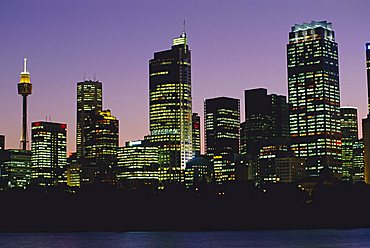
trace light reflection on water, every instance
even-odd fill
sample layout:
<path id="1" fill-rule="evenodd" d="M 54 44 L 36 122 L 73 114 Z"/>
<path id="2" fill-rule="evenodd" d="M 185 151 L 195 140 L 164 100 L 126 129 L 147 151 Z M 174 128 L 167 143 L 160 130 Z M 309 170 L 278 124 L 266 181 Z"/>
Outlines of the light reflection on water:
<path id="1" fill-rule="evenodd" d="M 30 247 L 47 248 L 100 247 L 112 247 L 159 248 L 174 247 L 183 248 L 210 247 L 214 248 L 223 247 L 325 247 L 370 247 L 370 229 L 356 229 L 342 230 L 327 229 L 323 230 L 281 230 L 259 231 L 241 231 L 219 232 L 140 232 L 106 233 L 0 233 L 0 248 L 17 247 L 27 248 Z"/>

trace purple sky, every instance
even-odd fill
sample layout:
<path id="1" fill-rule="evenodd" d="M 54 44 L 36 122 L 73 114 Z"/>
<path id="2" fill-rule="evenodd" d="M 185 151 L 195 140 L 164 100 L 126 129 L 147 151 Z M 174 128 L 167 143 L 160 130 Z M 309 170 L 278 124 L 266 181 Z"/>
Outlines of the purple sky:
<path id="1" fill-rule="evenodd" d="M 68 123 L 68 151 L 75 151 L 76 83 L 86 78 L 96 78 L 103 82 L 103 107 L 110 110 L 120 121 L 120 146 L 127 140 L 140 139 L 148 133 L 148 60 L 152 58 L 154 52 L 170 48 L 172 39 L 181 33 L 183 20 L 186 19 L 186 29 L 192 54 L 192 73 L 193 111 L 203 114 L 203 100 L 210 97 L 227 96 L 241 99 L 242 120 L 244 120 L 244 108 L 243 91 L 250 88 L 267 87 L 270 93 L 287 94 L 286 63 L 286 45 L 292 24 L 312 21 L 327 20 L 332 22 L 339 48 L 341 104 L 358 106 L 360 119 L 366 116 L 366 85 L 364 43 L 370 41 L 370 0 L 293 0 L 187 1 L 147 1 L 71 0 L 55 1 L 43 0 L 7 1 L 0 1 L 0 114 L 0 133 L 6 135 L 7 148 L 18 148 L 21 128 L 21 98 L 17 93 L 16 87 L 22 67 L 23 57 L 27 55 L 34 93 L 29 97 L 29 121 L 45 120 L 48 115 L 52 121 Z"/>

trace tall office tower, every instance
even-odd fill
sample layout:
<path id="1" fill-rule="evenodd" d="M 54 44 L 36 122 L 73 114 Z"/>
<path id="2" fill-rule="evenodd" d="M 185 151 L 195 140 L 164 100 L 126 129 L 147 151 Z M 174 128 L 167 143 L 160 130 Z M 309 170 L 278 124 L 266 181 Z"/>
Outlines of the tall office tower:
<path id="1" fill-rule="evenodd" d="M 343 180 L 352 180 L 353 171 L 354 153 L 354 145 L 358 140 L 358 133 L 357 112 L 357 108 L 353 107 L 340 107 L 341 117 L 341 122 L 342 144 L 342 176 Z"/>
<path id="2" fill-rule="evenodd" d="M 206 155 L 211 158 L 214 166 L 214 177 L 216 182 L 219 183 L 235 179 L 235 161 L 234 159 L 235 155 L 239 153 L 240 125 L 240 100 L 226 97 L 219 97 L 211 99 L 206 99 L 204 104 L 205 128 L 205 145 Z"/>
<path id="3" fill-rule="evenodd" d="M 192 141 L 193 153 L 195 157 L 200 156 L 201 152 L 201 147 L 200 122 L 200 115 L 199 117 L 198 113 L 193 113 L 192 116 Z"/>
<path id="4" fill-rule="evenodd" d="M 31 183 L 43 187 L 48 187 L 57 185 L 59 180 L 61 180 L 66 166 L 67 158 L 67 151 L 66 124 L 40 121 L 38 122 L 32 122 L 31 135 L 32 166 Z"/>
<path id="5" fill-rule="evenodd" d="M 285 96 L 273 94 L 267 94 L 267 89 L 259 88 L 257 89 L 245 90 L 245 121 L 241 133 L 241 137 L 242 155 L 249 155 L 252 159 L 256 159 L 262 147 L 270 145 L 287 145 L 289 136 L 289 106 Z"/>
<path id="6" fill-rule="evenodd" d="M 85 80 L 87 81 L 79 82 L 77 84 L 77 106 L 76 145 L 77 159 L 82 165 L 86 165 L 84 160 L 85 156 L 86 142 L 88 142 L 88 137 L 87 137 L 91 130 L 92 126 L 92 122 L 93 116 L 95 116 L 97 111 L 102 111 L 102 83 L 98 81 Z"/>
<path id="7" fill-rule="evenodd" d="M 368 114 L 366 118 L 362 120 L 363 141 L 364 149 L 365 174 L 365 181 L 368 185 L 370 182 L 370 114 L 369 116 L 370 110 L 370 43 L 366 43 L 366 60 L 367 78 L 368 98 L 368 110 L 369 110 Z"/>
<path id="8" fill-rule="evenodd" d="M 22 127 L 21 144 L 21 148 L 26 151 L 28 142 L 27 137 L 27 96 L 31 94 L 32 94 L 32 85 L 30 79 L 30 74 L 27 70 L 27 60 L 28 59 L 24 58 L 24 70 L 21 74 L 20 81 L 18 84 L 18 94 L 23 96 L 23 108 Z"/>
<path id="9" fill-rule="evenodd" d="M 110 110 L 97 111 L 99 112 L 92 116 L 91 122 L 92 124 L 89 131 L 86 135 L 85 148 L 85 168 L 89 167 L 88 171 L 93 172 L 88 176 L 89 182 L 93 182 L 96 179 L 101 182 L 105 182 L 114 183 L 115 179 L 113 173 L 117 157 L 117 150 L 119 142 L 119 121 L 112 115 Z"/>
<path id="10" fill-rule="evenodd" d="M 338 68 L 338 48 L 332 28 L 332 24 L 325 21 L 315 22 L 299 24 L 293 26 L 289 35 L 289 43 L 287 47 L 288 81 L 288 87 L 290 110 L 290 130 L 291 148 L 297 157 L 307 158 L 306 169 L 309 176 L 318 176 L 321 169 L 325 167 L 329 168 L 337 175 L 341 175 L 341 146 L 340 113 L 339 75 Z"/>
<path id="11" fill-rule="evenodd" d="M 130 189 L 146 186 L 158 187 L 159 160 L 159 156 L 158 147 L 152 145 L 146 140 L 138 140 L 134 141 L 126 142 L 126 146 L 118 148 L 117 161 L 117 179 L 119 187 Z"/>
<path id="12" fill-rule="evenodd" d="M 363 140 L 361 139 L 354 142 L 353 149 L 353 158 L 352 177 L 352 182 L 364 182 L 365 180 L 365 172 L 364 153 L 364 147 Z"/>
<path id="13" fill-rule="evenodd" d="M 5 135 L 0 135 L 0 150 L 4 150 L 5 148 Z"/>
<path id="14" fill-rule="evenodd" d="M 31 172 L 31 151 L 27 150 L 17 149 L 9 149 L 5 150 L 0 150 L 0 189 L 13 188 L 20 188 L 24 189 L 28 186 L 30 182 Z"/>
<path id="15" fill-rule="evenodd" d="M 150 138 L 151 142 L 159 147 L 160 158 L 159 162 L 160 166 L 160 181 L 166 181 L 183 182 L 184 179 L 183 174 L 187 161 L 191 159 L 193 155 L 192 148 L 192 108 L 191 85 L 191 53 L 188 46 L 186 34 L 184 31 L 180 37 L 173 39 L 173 44 L 171 49 L 154 53 L 154 58 L 149 61 L 149 91 L 150 105 Z"/>

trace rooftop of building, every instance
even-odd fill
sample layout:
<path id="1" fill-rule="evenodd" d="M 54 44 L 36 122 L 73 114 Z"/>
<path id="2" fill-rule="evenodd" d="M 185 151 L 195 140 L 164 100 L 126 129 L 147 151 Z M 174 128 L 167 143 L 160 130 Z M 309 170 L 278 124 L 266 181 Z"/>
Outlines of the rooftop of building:
<path id="1" fill-rule="evenodd" d="M 312 29 L 318 28 L 320 27 L 328 30 L 332 30 L 332 24 L 331 22 L 323 21 L 312 21 L 309 23 L 304 22 L 303 24 L 295 24 L 291 29 L 292 32 L 302 31 Z"/>

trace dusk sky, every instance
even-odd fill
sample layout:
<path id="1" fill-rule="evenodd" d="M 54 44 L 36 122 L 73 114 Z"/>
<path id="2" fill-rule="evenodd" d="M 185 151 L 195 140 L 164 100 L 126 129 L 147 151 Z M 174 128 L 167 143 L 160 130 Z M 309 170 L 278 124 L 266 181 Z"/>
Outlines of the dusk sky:
<path id="1" fill-rule="evenodd" d="M 95 78 L 103 82 L 103 109 L 110 109 L 120 122 L 120 145 L 129 140 L 142 139 L 148 132 L 148 62 L 156 51 L 169 49 L 173 38 L 181 34 L 185 18 L 189 46 L 192 51 L 192 79 L 193 111 L 200 113 L 203 119 L 203 99 L 224 96 L 239 98 L 241 102 L 241 120 L 244 121 L 244 104 L 243 93 L 245 89 L 264 87 L 271 93 L 287 95 L 286 45 L 291 26 L 297 23 L 326 20 L 332 22 L 339 48 L 341 105 L 358 106 L 360 120 L 367 115 L 367 93 L 365 63 L 365 43 L 370 41 L 370 0 L 292 0 L 186 1 L 155 1 L 151 0 L 121 1 L 66 0 L 60 1 L 39 0 L 9 1 L 0 1 L 0 114 L 0 134 L 6 134 L 6 148 L 19 148 L 21 128 L 21 97 L 17 93 L 17 85 L 23 65 L 23 57 L 27 56 L 33 85 L 33 94 L 29 96 L 29 122 L 45 120 L 47 115 L 52 121 L 68 124 L 68 152 L 75 151 L 76 87 L 78 81 Z"/>

